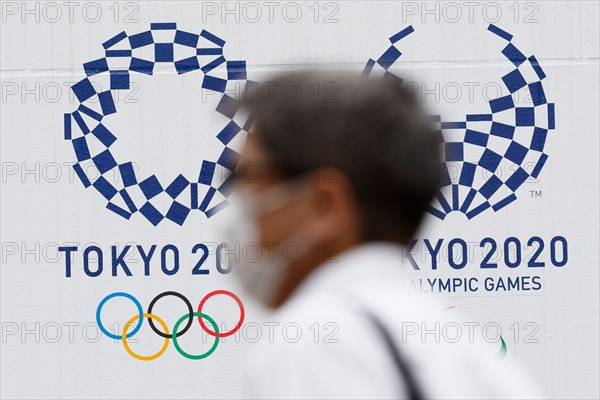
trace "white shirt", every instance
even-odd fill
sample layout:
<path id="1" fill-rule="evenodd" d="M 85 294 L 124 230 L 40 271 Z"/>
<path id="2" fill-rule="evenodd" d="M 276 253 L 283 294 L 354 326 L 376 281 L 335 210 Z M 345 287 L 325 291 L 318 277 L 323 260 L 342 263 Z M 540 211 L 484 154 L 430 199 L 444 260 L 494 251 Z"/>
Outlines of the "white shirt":
<path id="1" fill-rule="evenodd" d="M 385 243 L 370 243 L 356 247 L 336 256 L 337 261 L 323 264 L 310 274 L 283 306 L 276 311 L 272 321 L 300 326 L 303 335 L 296 341 L 296 326 L 288 331 L 289 340 L 279 340 L 262 344 L 253 356 L 248 386 L 248 398 L 409 398 L 406 379 L 394 361 L 393 353 L 368 315 L 374 315 L 393 339 L 394 345 L 403 362 L 408 368 L 423 398 L 485 399 L 490 398 L 541 398 L 540 394 L 523 371 L 507 359 L 501 360 L 493 355 L 500 346 L 471 341 L 464 325 L 462 337 L 456 343 L 455 329 L 446 341 L 443 336 L 432 333 L 422 336 L 423 327 L 435 333 L 435 324 L 462 323 L 453 313 L 444 312 L 445 305 L 437 302 L 431 297 L 409 290 L 403 270 L 403 255 L 401 246 Z"/>

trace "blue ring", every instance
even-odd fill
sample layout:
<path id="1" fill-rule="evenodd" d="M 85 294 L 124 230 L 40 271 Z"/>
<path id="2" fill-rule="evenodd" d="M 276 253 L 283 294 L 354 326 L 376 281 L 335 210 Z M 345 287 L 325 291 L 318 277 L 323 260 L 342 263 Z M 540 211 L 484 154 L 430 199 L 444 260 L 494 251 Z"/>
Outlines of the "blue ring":
<path id="1" fill-rule="evenodd" d="M 228 206 L 232 180 L 220 180 L 218 167 L 232 172 L 238 164 L 239 153 L 230 146 L 233 139 L 248 132 L 253 120 L 237 113 L 239 106 L 228 90 L 235 81 L 245 86 L 252 81 L 247 80 L 246 60 L 227 60 L 224 55 L 225 40 L 203 29 L 199 34 L 179 30 L 176 23 L 152 23 L 149 30 L 130 36 L 124 31 L 103 43 L 104 57 L 83 64 L 85 77 L 70 87 L 77 100 L 77 107 L 73 112 L 64 114 L 64 139 L 70 141 L 78 161 L 72 167 L 85 188 L 92 186 L 107 201 L 106 208 L 127 220 L 137 213 L 156 227 L 162 220 L 169 220 L 182 226 L 193 210 L 199 211 L 208 219 Z M 118 113 L 114 97 L 117 92 L 131 90 L 130 80 L 136 73 L 155 77 L 154 70 L 159 65 L 173 66 L 178 75 L 192 73 L 201 77 L 201 87 L 220 96 L 215 112 L 225 118 L 224 124 L 216 134 L 220 154 L 216 160 L 211 157 L 200 160 L 199 170 L 192 176 L 181 173 L 172 180 L 159 180 L 155 173 L 148 176 L 136 173 L 131 161 L 116 158 L 111 147 L 118 139 L 104 117 Z M 92 82 L 98 78 L 110 78 L 110 84 L 107 90 L 95 89 Z M 159 31 L 173 33 L 173 39 L 165 42 L 153 37 Z M 99 175 L 91 176 L 85 169 L 89 165 L 95 165 Z M 182 54 L 189 53 L 189 58 L 174 57 L 178 49 L 186 49 Z M 107 180 L 107 174 L 114 171 L 118 181 Z M 115 67 L 111 60 L 120 59 L 122 67 Z M 161 202 L 171 205 L 167 208 L 157 205 Z M 145 54 L 138 53 L 145 50 L 151 50 Z"/>
<path id="2" fill-rule="evenodd" d="M 125 338 L 129 338 L 136 334 L 140 329 L 142 325 L 144 319 L 142 306 L 138 300 L 130 294 L 123 292 L 115 292 L 108 295 L 99 303 L 96 313 L 96 320 L 99 327 L 102 332 L 109 337 L 116 340 L 121 340 L 123 336 L 118 336 L 108 331 L 103 325 L 100 318 L 101 310 L 105 303 L 112 298 L 117 297 L 125 297 L 133 301 L 138 309 L 139 317 L 139 322 L 134 329 L 134 330 L 127 334 Z"/>

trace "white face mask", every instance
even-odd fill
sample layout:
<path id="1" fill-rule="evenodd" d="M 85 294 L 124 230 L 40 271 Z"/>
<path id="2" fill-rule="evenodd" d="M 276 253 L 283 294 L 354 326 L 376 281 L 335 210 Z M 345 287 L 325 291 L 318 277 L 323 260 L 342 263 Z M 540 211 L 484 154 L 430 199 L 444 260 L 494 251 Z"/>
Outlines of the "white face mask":
<path id="1" fill-rule="evenodd" d="M 238 197 L 232 196 L 229 211 L 231 217 L 227 231 L 228 259 L 231 266 L 233 275 L 248 294 L 266 306 L 272 305 L 291 262 L 297 258 L 298 251 L 305 252 L 308 248 L 306 238 L 301 234 L 294 234 L 266 250 L 260 246 L 257 219 L 261 216 L 281 208 L 300 197 L 297 193 L 292 195 L 288 182 L 266 190 L 256 195 L 242 194 Z M 291 257 L 286 254 L 286 249 L 291 242 L 295 244 L 289 248 Z"/>

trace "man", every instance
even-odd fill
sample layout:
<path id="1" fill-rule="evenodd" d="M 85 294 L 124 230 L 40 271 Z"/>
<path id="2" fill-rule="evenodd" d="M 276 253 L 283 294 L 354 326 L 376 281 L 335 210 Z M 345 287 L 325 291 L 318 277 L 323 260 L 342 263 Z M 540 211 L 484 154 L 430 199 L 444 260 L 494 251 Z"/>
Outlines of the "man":
<path id="1" fill-rule="evenodd" d="M 404 279 L 405 249 L 417 232 L 428 205 L 438 189 L 443 170 L 439 153 L 441 136 L 430 127 L 418 101 L 397 78 L 370 80 L 343 74 L 289 73 L 259 87 L 259 95 L 244 102 L 255 119 L 236 172 L 238 215 L 233 226 L 230 244 L 247 249 L 234 256 L 234 272 L 251 296 L 275 310 L 274 321 L 293 326 L 296 331 L 285 339 L 263 344 L 250 365 L 249 398 L 525 398 L 538 396 L 523 374 L 506 361 L 493 359 L 494 350 L 470 342 L 467 337 L 449 340 L 436 335 L 415 334 L 415 329 L 435 329 L 435 323 L 461 323 L 444 311 L 444 306 L 410 291 Z M 255 244 L 255 254 L 248 256 L 247 246 Z"/>

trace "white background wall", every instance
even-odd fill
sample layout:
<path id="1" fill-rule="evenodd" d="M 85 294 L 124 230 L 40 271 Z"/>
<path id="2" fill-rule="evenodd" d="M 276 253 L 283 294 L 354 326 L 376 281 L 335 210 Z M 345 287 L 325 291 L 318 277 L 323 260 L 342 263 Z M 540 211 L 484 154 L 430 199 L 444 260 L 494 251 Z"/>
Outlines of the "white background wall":
<path id="1" fill-rule="evenodd" d="M 71 144 L 63 139 L 63 114 L 72 112 L 78 104 L 68 87 L 85 76 L 81 64 L 104 56 L 102 43 L 122 31 L 132 34 L 148 30 L 152 22 L 176 22 L 181 30 L 198 33 L 204 28 L 227 41 L 224 53 L 228 60 L 247 60 L 248 78 L 256 80 L 299 63 L 337 63 L 360 72 L 369 58 L 377 59 L 389 46 L 388 38 L 410 24 L 416 31 L 398 45 L 403 55 L 395 72 L 425 80 L 431 109 L 449 121 L 488 110 L 482 87 L 500 80 L 512 67 L 500 52 L 506 43 L 486 30 L 490 21 L 514 35 L 513 42 L 527 55 L 535 54 L 547 75 L 544 84 L 547 100 L 556 103 L 556 129 L 549 132 L 545 152 L 550 156 L 538 180 L 530 180 L 517 191 L 518 200 L 497 213 L 489 211 L 469 221 L 460 213 L 451 213 L 443 222 L 431 217 L 419 237 L 435 241 L 461 238 L 475 247 L 468 265 L 457 272 L 443 260 L 435 271 L 426 255 L 421 262 L 423 278 L 478 277 L 481 286 L 485 278 L 540 276 L 541 290 L 457 292 L 443 295 L 475 321 L 499 324 L 508 349 L 507 355 L 524 362 L 552 398 L 598 398 L 598 384 L 598 276 L 598 107 L 598 2 L 588 1 L 508 2 L 417 2 L 365 1 L 242 3 L 158 1 L 122 2 L 2 2 L 1 55 L 2 260 L 1 277 L 1 396 L 8 398 L 206 398 L 243 396 L 240 380 L 245 366 L 244 351 L 255 331 L 248 328 L 237 342 L 229 339 L 208 359 L 193 362 L 180 356 L 171 345 L 160 359 L 144 363 L 130 357 L 119 343 L 96 335 L 95 313 L 99 300 L 113 291 L 127 291 L 137 297 L 145 309 L 153 297 L 168 289 L 184 293 L 194 305 L 209 291 L 221 288 L 237 291 L 231 279 L 212 268 L 209 275 L 191 275 L 191 270 L 198 257 L 190 252 L 195 243 L 220 243 L 219 225 L 227 211 L 208 219 L 192 212 L 183 227 L 165 220 L 155 228 L 137 213 L 129 221 L 105 209 L 105 200 L 90 187 L 85 190 L 69 166 L 76 160 Z M 153 77 L 132 76 L 137 90 L 117 102 L 118 113 L 109 118 L 118 141 L 114 146 L 114 156 L 136 162 L 142 174 L 173 179 L 178 173 L 197 174 L 200 160 L 218 156 L 216 134 L 222 122 L 213 110 L 219 98 L 201 90 L 199 75 L 177 76 L 171 68 L 161 68 Z M 533 235 L 544 238 L 546 267 L 533 270 L 524 265 L 511 270 L 500 259 L 498 269 L 490 272 L 479 267 L 483 254 L 478 242 L 489 236 L 501 245 L 511 235 L 525 244 Z M 140 254 L 130 256 L 131 277 L 110 275 L 110 246 L 174 244 L 181 252 L 181 271 L 169 277 L 160 272 L 160 263 L 153 263 L 150 276 L 144 276 Z M 93 242 L 104 251 L 105 272 L 94 279 L 83 274 L 81 250 Z M 230 325 L 239 315 L 235 303 L 216 297 L 206 310 Z M 555 268 L 549 261 L 550 240 L 557 235 L 568 239 L 568 264 Z M 104 310 L 108 326 L 119 320 L 120 327 L 136 310 L 124 301 Z M 156 351 L 162 342 L 145 325 L 134 348 L 141 353 Z M 157 306 L 157 312 L 170 324 L 186 310 L 172 298 Z M 79 243 L 71 278 L 65 277 L 65 259 L 56 246 Z M 262 312 L 246 301 L 246 322 L 262 323 Z M 443 89 L 457 86 L 463 89 L 458 98 Z M 201 331 L 196 325 L 184 345 Z M 531 256 L 532 248 L 523 248 L 523 253 Z"/>

